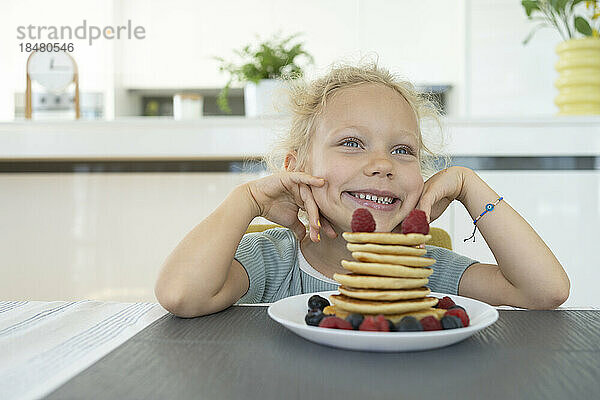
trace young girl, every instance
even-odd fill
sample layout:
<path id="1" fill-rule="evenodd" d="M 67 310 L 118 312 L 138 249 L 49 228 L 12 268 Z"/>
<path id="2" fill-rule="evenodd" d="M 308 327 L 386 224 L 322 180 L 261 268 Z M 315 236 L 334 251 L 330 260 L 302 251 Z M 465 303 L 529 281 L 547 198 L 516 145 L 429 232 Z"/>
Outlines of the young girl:
<path id="1" fill-rule="evenodd" d="M 271 175 L 236 187 L 216 210 L 189 232 L 165 261 L 155 287 L 156 298 L 169 312 L 182 317 L 193 317 L 221 311 L 235 303 L 272 302 L 291 295 L 336 289 L 338 285 L 332 278 L 334 273 L 345 273 L 340 260 L 352 258 L 340 233 L 349 231 L 353 212 L 358 208 L 368 208 L 375 220 L 377 232 L 400 232 L 400 223 L 415 208 L 425 211 L 430 222 L 436 220 L 453 200 L 457 200 L 464 205 L 477 225 L 499 264 L 483 264 L 443 248 L 426 245 L 427 256 L 437 260 L 427 286 L 433 291 L 471 297 L 493 305 L 506 305 L 536 309 L 552 309 L 563 303 L 569 295 L 570 282 L 560 263 L 531 226 L 473 171 L 465 167 L 453 166 L 436 173 L 424 182 L 423 176 L 430 172 L 433 154 L 423 143 L 421 132 L 422 120 L 428 116 L 438 116 L 434 106 L 409 83 L 399 80 L 387 71 L 374 65 L 334 67 L 328 75 L 311 83 L 295 80 L 291 94 L 292 124 L 284 144 L 283 168 Z M 285 227 L 244 235 L 249 223 L 258 215 Z M 361 193 L 388 198 L 378 201 L 393 202 L 385 206 L 375 201 L 360 198 Z M 495 207 L 479 217 L 491 202 Z M 307 216 L 307 228 L 298 217 Z"/>

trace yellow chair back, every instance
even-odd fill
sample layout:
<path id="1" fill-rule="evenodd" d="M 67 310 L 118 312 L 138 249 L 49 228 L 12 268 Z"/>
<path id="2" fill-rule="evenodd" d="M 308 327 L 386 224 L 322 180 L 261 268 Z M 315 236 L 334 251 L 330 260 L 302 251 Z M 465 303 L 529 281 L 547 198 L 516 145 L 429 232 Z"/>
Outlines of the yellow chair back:
<path id="1" fill-rule="evenodd" d="M 430 234 L 432 238 L 427 244 L 452 250 L 452 245 L 450 236 L 444 229 L 435 227 L 430 227 Z M 261 232 L 272 228 L 283 227 L 276 224 L 251 224 L 245 233 Z"/>

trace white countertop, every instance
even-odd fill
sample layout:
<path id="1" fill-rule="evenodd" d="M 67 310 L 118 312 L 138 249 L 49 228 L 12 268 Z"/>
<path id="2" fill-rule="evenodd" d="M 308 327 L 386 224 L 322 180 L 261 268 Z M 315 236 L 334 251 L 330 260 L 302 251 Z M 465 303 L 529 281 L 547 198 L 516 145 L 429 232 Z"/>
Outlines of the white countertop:
<path id="1" fill-rule="evenodd" d="M 288 119 L 280 118 L 211 117 L 189 121 L 176 121 L 170 118 L 131 118 L 112 121 L 24 121 L 0 123 L 0 160 L 126 160 L 241 159 L 249 157 L 259 157 L 269 149 L 269 145 L 277 132 L 285 131 Z M 445 130 L 446 152 L 454 156 L 600 156 L 600 116 L 579 116 L 567 117 L 549 116 L 526 118 L 490 118 L 468 119 L 444 118 L 442 122 Z"/>

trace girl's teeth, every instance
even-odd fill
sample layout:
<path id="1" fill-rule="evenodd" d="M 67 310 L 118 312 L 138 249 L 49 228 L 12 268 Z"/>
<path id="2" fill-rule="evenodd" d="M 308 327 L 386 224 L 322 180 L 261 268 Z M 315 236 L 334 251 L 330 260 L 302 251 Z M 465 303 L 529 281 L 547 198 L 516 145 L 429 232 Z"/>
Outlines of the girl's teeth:
<path id="1" fill-rule="evenodd" d="M 372 201 L 382 204 L 390 204 L 393 202 L 393 198 L 385 197 L 378 197 L 374 195 L 359 193 L 361 194 L 352 194 L 356 197 L 358 197 L 362 199 L 366 199 Z"/>

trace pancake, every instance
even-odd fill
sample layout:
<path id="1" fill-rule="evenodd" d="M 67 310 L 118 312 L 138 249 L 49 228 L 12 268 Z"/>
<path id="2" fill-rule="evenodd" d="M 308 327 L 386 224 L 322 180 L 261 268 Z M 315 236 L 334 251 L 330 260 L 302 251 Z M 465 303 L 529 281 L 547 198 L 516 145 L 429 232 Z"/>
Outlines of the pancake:
<path id="1" fill-rule="evenodd" d="M 342 294 L 348 297 L 367 300 L 385 300 L 389 301 L 400 300 L 424 298 L 431 292 L 429 288 L 408 289 L 402 290 L 387 289 L 385 290 L 380 289 L 376 290 L 370 289 L 363 289 L 339 286 L 338 291 Z"/>
<path id="2" fill-rule="evenodd" d="M 341 265 L 348 270 L 359 274 L 374 275 L 386 277 L 413 278 L 426 278 L 433 274 L 433 269 L 420 267 L 412 267 L 390 264 L 384 264 L 360 262 L 352 261 L 342 260 Z"/>
<path id="3" fill-rule="evenodd" d="M 354 243 L 369 243 L 382 244 L 405 245 L 413 246 L 423 244 L 431 240 L 432 235 L 425 235 L 418 233 L 403 234 L 387 232 L 343 232 L 342 235 L 347 242 Z"/>
<path id="4" fill-rule="evenodd" d="M 430 308 L 419 311 L 416 311 L 404 313 L 394 314 L 384 314 L 385 318 L 395 323 L 399 322 L 403 318 L 407 316 L 412 316 L 419 320 L 428 316 L 433 316 L 438 320 L 442 318 L 447 310 L 434 308 Z M 331 307 L 328 311 L 332 314 L 329 315 L 334 315 L 340 318 L 344 319 L 352 313 L 345 310 L 337 308 L 334 306 L 328 306 Z M 371 316 L 376 317 L 378 314 L 361 314 L 364 316 Z"/>
<path id="5" fill-rule="evenodd" d="M 361 244 L 363 243 L 347 243 L 346 245 L 347 249 L 353 252 L 365 252 L 381 254 L 397 255 L 401 255 L 422 256 L 426 254 L 427 250 L 408 246 L 396 245 L 384 245 L 369 243 Z"/>
<path id="6" fill-rule="evenodd" d="M 419 299 L 414 299 L 398 301 L 376 301 L 355 299 L 341 294 L 339 295 L 334 294 L 329 297 L 336 309 L 342 309 L 354 313 L 377 314 L 397 314 L 415 311 L 419 311 L 433 307 L 438 303 L 438 299 L 434 297 L 427 297 Z"/>
<path id="7" fill-rule="evenodd" d="M 419 288 L 425 285 L 430 281 L 426 278 L 407 278 L 387 277 L 368 275 L 356 274 L 352 273 L 348 274 L 341 274 L 335 273 L 332 278 L 346 287 L 373 289 L 408 289 Z"/>
<path id="8" fill-rule="evenodd" d="M 433 265 L 436 261 L 435 259 L 431 258 L 415 256 L 399 255 L 387 255 L 364 252 L 353 252 L 352 257 L 357 260 L 370 263 L 393 264 L 414 267 L 424 267 Z"/>

